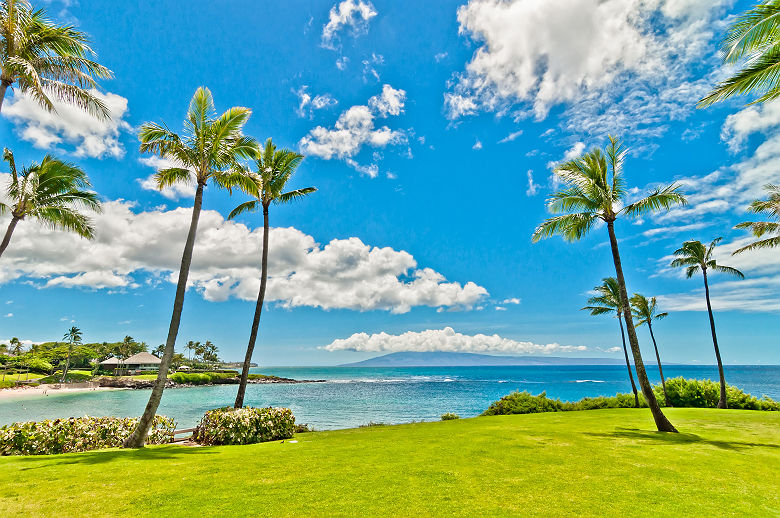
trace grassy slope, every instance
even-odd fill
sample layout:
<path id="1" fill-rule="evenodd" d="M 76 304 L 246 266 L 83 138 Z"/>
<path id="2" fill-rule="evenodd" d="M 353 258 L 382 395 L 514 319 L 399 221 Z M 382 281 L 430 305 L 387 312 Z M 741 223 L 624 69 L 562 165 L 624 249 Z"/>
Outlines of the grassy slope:
<path id="1" fill-rule="evenodd" d="M 408 515 L 549 515 L 554 514 L 654 516 L 711 515 L 780 515 L 780 413 L 731 410 L 667 409 L 671 419 L 684 433 L 678 435 L 654 433 L 648 410 L 623 409 L 493 417 L 303 434 L 297 436 L 298 444 L 276 442 L 249 446 L 198 448 L 165 446 L 136 451 L 113 450 L 56 456 L 0 458 L 0 516 L 157 515 Z"/>

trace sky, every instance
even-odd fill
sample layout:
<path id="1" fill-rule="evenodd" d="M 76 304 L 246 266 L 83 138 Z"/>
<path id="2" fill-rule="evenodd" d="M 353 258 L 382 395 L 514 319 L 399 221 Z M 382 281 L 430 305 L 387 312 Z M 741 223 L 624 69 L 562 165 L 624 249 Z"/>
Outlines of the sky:
<path id="1" fill-rule="evenodd" d="M 730 256 L 751 237 L 732 226 L 749 218 L 746 208 L 768 182 L 780 183 L 780 103 L 746 106 L 752 98 L 739 98 L 702 110 L 694 105 L 728 70 L 721 65 L 717 46 L 731 17 L 751 6 L 750 2 L 727 0 L 493 0 L 410 2 L 372 0 L 259 2 L 232 0 L 177 2 L 162 0 L 150 8 L 133 2 L 43 1 L 51 17 L 87 31 L 101 62 L 115 73 L 98 91 L 113 117 L 103 122 L 64 104 L 49 114 L 16 89 L 7 96 L 0 117 L 0 142 L 15 151 L 17 164 L 28 164 L 50 153 L 85 169 L 104 203 L 104 214 L 93 216 L 98 236 L 91 242 L 23 220 L 0 262 L 0 338 L 19 337 L 27 343 L 58 339 L 73 325 L 82 329 L 85 341 L 113 341 L 128 335 L 154 346 L 164 341 L 170 319 L 176 277 L 190 217 L 194 187 L 185 185 L 159 193 L 150 178 L 165 160 L 138 151 L 137 130 L 145 121 L 160 122 L 179 132 L 190 97 L 200 85 L 212 90 L 218 112 L 244 105 L 253 111 L 244 133 L 306 155 L 289 187 L 317 186 L 318 192 L 293 204 L 271 207 L 270 280 L 255 358 L 262 365 L 336 365 L 390 352 L 439 350 L 502 354 L 622 358 L 616 319 L 580 312 L 595 285 L 615 273 L 604 226 L 575 244 L 552 238 L 533 245 L 530 234 L 548 214 L 544 200 L 555 190 L 554 166 L 619 135 L 630 149 L 624 169 L 634 197 L 676 181 L 689 198 L 688 206 L 616 225 L 629 292 L 658 297 L 660 309 L 671 314 L 654 328 L 664 362 L 715 363 L 700 276 L 690 279 L 669 267 L 670 255 L 684 240 L 724 238 L 715 257 L 745 273 L 745 281 L 712 275 L 711 290 L 721 352 L 727 364 L 780 364 L 780 267 L 776 250 Z M 213 341 L 227 361 L 243 359 L 259 283 L 261 215 L 249 213 L 228 222 L 227 214 L 247 197 L 207 187 L 177 349 L 188 340 Z M 646 327 L 637 328 L 646 362 L 654 357 Z"/>

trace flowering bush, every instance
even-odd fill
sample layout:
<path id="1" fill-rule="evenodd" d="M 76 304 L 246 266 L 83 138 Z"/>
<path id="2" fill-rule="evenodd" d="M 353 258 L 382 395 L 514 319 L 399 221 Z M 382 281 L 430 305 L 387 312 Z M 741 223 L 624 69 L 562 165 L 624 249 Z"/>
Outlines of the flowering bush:
<path id="1" fill-rule="evenodd" d="M 121 446 L 123 441 L 131 434 L 138 422 L 138 418 L 96 417 L 85 416 L 78 418 L 59 419 L 34 422 L 15 423 L 0 428 L 0 455 L 35 455 L 69 453 Z M 172 442 L 176 423 L 170 418 L 158 415 L 154 419 L 152 427 L 147 437 L 146 444 L 162 444 Z"/>
<path id="2" fill-rule="evenodd" d="M 246 407 L 238 409 L 230 407 L 226 407 L 218 409 L 207 411 L 193 433 L 193 439 L 200 444 L 209 445 L 228 445 L 249 444 L 289 438 L 293 436 L 295 429 L 295 419 L 290 409 L 284 408 L 260 408 Z"/>
<path id="3" fill-rule="evenodd" d="M 460 417 L 457 413 L 448 412 L 441 415 L 441 419 L 442 421 L 453 420 L 459 419 Z"/>

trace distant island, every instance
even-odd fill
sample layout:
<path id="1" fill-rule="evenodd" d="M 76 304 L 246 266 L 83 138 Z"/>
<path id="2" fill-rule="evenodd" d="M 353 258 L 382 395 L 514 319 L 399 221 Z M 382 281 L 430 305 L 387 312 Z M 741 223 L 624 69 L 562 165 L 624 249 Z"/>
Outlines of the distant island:
<path id="1" fill-rule="evenodd" d="M 605 358 L 574 358 L 547 356 L 499 356 L 470 353 L 442 352 L 396 352 L 357 362 L 340 365 L 342 367 L 404 367 L 473 366 L 523 366 L 546 365 L 618 365 L 624 363 L 623 359 Z"/>

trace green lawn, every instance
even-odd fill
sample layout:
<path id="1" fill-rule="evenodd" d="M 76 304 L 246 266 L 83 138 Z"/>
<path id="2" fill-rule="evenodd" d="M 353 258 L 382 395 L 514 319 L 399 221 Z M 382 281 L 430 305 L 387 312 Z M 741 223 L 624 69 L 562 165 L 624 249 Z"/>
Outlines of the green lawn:
<path id="1" fill-rule="evenodd" d="M 780 508 L 780 413 L 736 410 L 666 409 L 671 419 L 684 434 L 654 433 L 649 412 L 643 408 L 491 417 L 301 434 L 296 445 L 288 441 L 246 446 L 196 448 L 163 446 L 137 451 L 110 450 L 57 456 L 0 458 L 0 516 L 90 516 L 113 515 L 144 516 L 320 516 L 363 515 L 430 516 L 538 516 L 561 515 L 598 516 L 778 516 Z"/>

